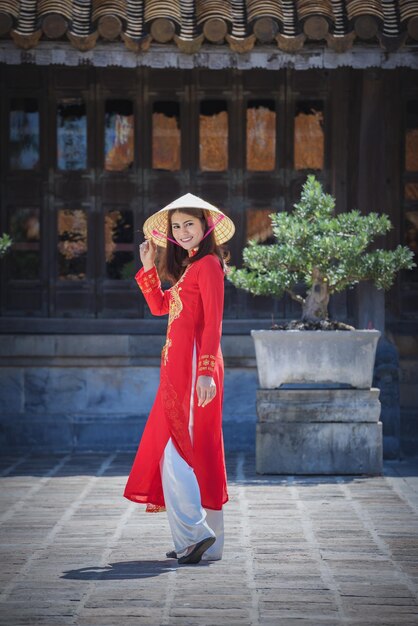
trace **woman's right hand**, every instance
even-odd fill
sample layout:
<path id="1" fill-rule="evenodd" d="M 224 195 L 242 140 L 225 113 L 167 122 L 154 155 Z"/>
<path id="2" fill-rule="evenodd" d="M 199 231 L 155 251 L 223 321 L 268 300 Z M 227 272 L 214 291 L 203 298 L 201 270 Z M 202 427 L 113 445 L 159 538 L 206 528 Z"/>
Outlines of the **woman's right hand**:
<path id="1" fill-rule="evenodd" d="M 144 271 L 149 271 L 153 267 L 155 263 L 156 251 L 156 246 L 152 240 L 147 240 L 140 244 L 139 249 L 140 259 L 144 267 Z"/>

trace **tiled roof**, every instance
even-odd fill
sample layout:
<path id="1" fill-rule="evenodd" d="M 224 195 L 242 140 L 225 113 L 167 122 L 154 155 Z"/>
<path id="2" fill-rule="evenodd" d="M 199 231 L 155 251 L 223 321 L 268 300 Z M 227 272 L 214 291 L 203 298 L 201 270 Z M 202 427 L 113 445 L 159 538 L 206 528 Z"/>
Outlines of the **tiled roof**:
<path id="1" fill-rule="evenodd" d="M 0 37 L 13 39 L 16 45 L 26 49 L 34 47 L 41 40 L 69 40 L 73 46 L 82 51 L 92 49 L 98 40 L 111 41 L 122 40 L 129 49 L 136 51 L 147 50 L 152 43 L 175 45 L 183 52 L 196 52 L 204 42 L 228 45 L 235 52 L 246 52 L 258 44 L 269 45 L 288 52 L 295 52 L 311 42 L 325 41 L 330 48 L 342 53 L 358 41 L 379 45 L 390 52 L 404 45 L 414 44 L 418 39 L 418 0 L 0 0 Z"/>

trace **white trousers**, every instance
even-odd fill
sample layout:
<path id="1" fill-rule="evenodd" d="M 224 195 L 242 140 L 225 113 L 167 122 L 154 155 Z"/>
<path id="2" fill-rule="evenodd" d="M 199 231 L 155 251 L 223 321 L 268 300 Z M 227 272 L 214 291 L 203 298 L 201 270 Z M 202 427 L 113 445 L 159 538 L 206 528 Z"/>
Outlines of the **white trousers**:
<path id="1" fill-rule="evenodd" d="M 160 464 L 162 483 L 168 519 L 172 535 L 175 550 L 179 555 L 189 547 L 210 536 L 216 536 L 216 541 L 203 555 L 202 560 L 218 560 L 222 558 L 224 539 L 223 510 L 204 509 L 201 504 L 200 489 L 194 471 L 179 454 L 170 438 L 165 448 Z M 196 378 L 196 349 L 194 345 L 192 376 L 192 388 L 189 419 L 189 432 L 193 442 L 193 413 L 194 389 Z"/>

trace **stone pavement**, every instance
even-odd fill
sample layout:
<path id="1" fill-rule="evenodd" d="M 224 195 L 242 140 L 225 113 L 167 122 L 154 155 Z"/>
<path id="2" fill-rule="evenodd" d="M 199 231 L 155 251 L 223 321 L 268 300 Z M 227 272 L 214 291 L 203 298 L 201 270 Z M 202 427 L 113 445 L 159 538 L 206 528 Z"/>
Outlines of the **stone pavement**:
<path id="1" fill-rule="evenodd" d="M 2 458 L 1 463 L 1 555 L 0 626 L 70 625 L 81 626 L 224 626 L 264 626 L 405 625 L 418 625 L 418 460 L 385 462 L 384 477 L 321 476 L 257 476 L 254 471 L 254 458 L 241 455 L 227 457 L 231 501 L 225 507 L 226 543 L 223 561 L 183 567 L 163 556 L 171 543 L 165 514 L 145 514 L 141 506 L 126 501 L 121 495 L 134 455 L 119 453 Z"/>

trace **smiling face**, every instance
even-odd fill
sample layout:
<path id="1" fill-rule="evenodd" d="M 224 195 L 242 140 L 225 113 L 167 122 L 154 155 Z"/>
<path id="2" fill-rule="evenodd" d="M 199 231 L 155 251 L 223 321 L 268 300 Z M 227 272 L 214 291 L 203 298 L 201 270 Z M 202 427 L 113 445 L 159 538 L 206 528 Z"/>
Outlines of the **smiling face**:
<path id="1" fill-rule="evenodd" d="M 180 211 L 175 211 L 171 217 L 171 224 L 173 237 L 184 249 L 188 251 L 199 246 L 204 234 L 204 228 L 202 222 L 198 217 L 187 214 Z"/>

